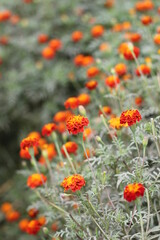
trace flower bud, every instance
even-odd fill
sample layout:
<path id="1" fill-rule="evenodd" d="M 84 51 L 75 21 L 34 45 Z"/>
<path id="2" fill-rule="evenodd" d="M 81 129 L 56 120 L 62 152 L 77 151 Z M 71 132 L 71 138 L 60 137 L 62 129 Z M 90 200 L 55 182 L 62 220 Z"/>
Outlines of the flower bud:
<path id="1" fill-rule="evenodd" d="M 79 113 L 84 116 L 86 116 L 86 112 L 85 108 L 81 105 L 77 108 L 79 109 Z"/>

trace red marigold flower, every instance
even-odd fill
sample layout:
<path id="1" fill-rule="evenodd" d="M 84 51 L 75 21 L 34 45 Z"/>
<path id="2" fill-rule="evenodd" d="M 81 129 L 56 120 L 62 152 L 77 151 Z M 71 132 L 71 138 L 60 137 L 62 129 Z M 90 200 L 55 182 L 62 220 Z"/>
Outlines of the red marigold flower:
<path id="1" fill-rule="evenodd" d="M 20 213 L 17 211 L 12 210 L 12 211 L 7 212 L 6 215 L 6 220 L 9 222 L 13 222 L 18 220 L 20 216 Z"/>
<path id="2" fill-rule="evenodd" d="M 38 218 L 38 223 L 39 221 L 40 226 L 42 226 L 46 224 L 46 218 L 43 216 L 42 216 Z"/>
<path id="3" fill-rule="evenodd" d="M 90 102 L 90 96 L 88 94 L 82 93 L 84 94 L 80 94 L 78 97 L 79 105 L 83 105 L 84 106 L 89 104 Z"/>
<path id="4" fill-rule="evenodd" d="M 125 187 L 124 192 L 124 199 L 125 199 L 129 202 L 136 200 L 137 198 L 141 196 L 142 197 L 143 197 L 145 189 L 146 188 L 142 185 L 144 184 L 138 183 L 132 183 L 134 184 L 129 184 Z"/>
<path id="5" fill-rule="evenodd" d="M 28 138 L 24 138 L 21 142 L 20 145 L 21 149 L 26 150 L 28 150 L 28 148 L 35 147 L 37 147 L 39 144 L 39 139 L 30 137 L 26 137 Z"/>
<path id="6" fill-rule="evenodd" d="M 151 72 L 150 67 L 144 64 L 140 65 L 136 70 L 136 74 L 137 76 L 141 76 L 141 72 L 143 75 L 150 75 Z"/>
<path id="7" fill-rule="evenodd" d="M 69 117 L 66 122 L 67 130 L 68 128 L 69 133 L 76 134 L 77 134 L 84 131 L 84 127 L 88 125 L 89 123 L 89 122 L 88 118 L 86 118 L 80 115 L 74 115 L 70 117 Z"/>
<path id="8" fill-rule="evenodd" d="M 48 40 L 48 36 L 45 34 L 40 34 L 38 37 L 38 42 L 41 44 L 46 43 Z"/>
<path id="9" fill-rule="evenodd" d="M 19 223 L 19 227 L 21 231 L 26 232 L 27 232 L 27 228 L 29 221 L 28 219 L 22 219 Z"/>
<path id="10" fill-rule="evenodd" d="M 20 149 L 20 153 L 19 154 L 21 158 L 26 159 L 31 159 L 31 156 L 27 148 L 25 149 Z M 37 147 L 33 147 L 34 151 L 34 155 L 35 157 L 38 153 L 38 151 Z"/>
<path id="11" fill-rule="evenodd" d="M 157 33 L 154 37 L 154 42 L 155 44 L 160 45 L 160 33 Z"/>
<path id="12" fill-rule="evenodd" d="M 142 24 L 148 26 L 146 25 L 150 25 L 152 22 L 153 21 L 151 16 L 144 15 L 146 16 L 142 16 L 141 19 Z"/>
<path id="13" fill-rule="evenodd" d="M 82 66 L 83 64 L 83 60 L 84 56 L 81 54 L 77 55 L 74 59 L 74 64 L 77 66 Z"/>
<path id="14" fill-rule="evenodd" d="M 56 124 L 52 123 L 47 123 L 49 124 L 45 124 L 42 129 L 42 136 L 50 136 L 52 132 L 56 130 Z"/>
<path id="15" fill-rule="evenodd" d="M 133 46 L 133 50 L 132 50 L 128 47 L 125 48 L 123 54 L 125 59 L 128 60 L 134 60 L 134 56 L 135 54 L 135 56 L 137 59 L 140 53 L 140 51 L 138 47 Z M 134 55 L 133 54 L 134 52 Z"/>
<path id="16" fill-rule="evenodd" d="M 135 99 L 135 103 L 137 106 L 141 106 L 142 102 L 143 102 L 143 98 L 141 97 L 136 97 Z"/>
<path id="17" fill-rule="evenodd" d="M 126 124 L 127 122 L 128 126 L 132 126 L 134 124 L 138 121 L 139 122 L 142 118 L 140 112 L 137 110 L 127 110 L 123 112 L 122 113 L 120 117 L 120 124 Z"/>
<path id="18" fill-rule="evenodd" d="M 71 153 L 76 154 L 77 148 L 78 150 L 78 145 L 74 142 L 70 142 L 72 141 L 65 143 L 64 145 L 68 153 L 71 154 Z M 63 145 L 61 149 L 62 154 L 66 157 L 65 150 L 64 152 Z"/>
<path id="19" fill-rule="evenodd" d="M 114 67 L 116 68 L 114 68 L 116 73 L 118 76 L 122 76 L 127 73 L 127 66 L 123 63 L 119 63 Z"/>
<path id="20" fill-rule="evenodd" d="M 97 25 L 95 26 L 91 29 L 91 33 L 92 37 L 96 37 L 95 38 L 102 36 L 104 33 L 104 27 L 101 25 Z"/>
<path id="21" fill-rule="evenodd" d="M 29 221 L 29 222 L 27 226 L 27 229 L 26 230 L 28 234 L 35 235 L 39 232 L 40 228 L 40 225 L 38 220 L 33 220 Z"/>
<path id="22" fill-rule="evenodd" d="M 47 59 L 48 60 L 53 59 L 55 55 L 55 51 L 50 47 L 46 47 L 42 50 L 42 54 L 43 58 Z"/>
<path id="23" fill-rule="evenodd" d="M 66 109 L 70 108 L 73 109 L 77 108 L 79 106 L 79 102 L 78 98 L 74 97 L 72 97 L 68 98 L 65 102 L 64 105 Z"/>
<path id="24" fill-rule="evenodd" d="M 83 33 L 80 31 L 77 31 L 73 32 L 71 37 L 73 42 L 79 42 L 83 37 Z"/>
<path id="25" fill-rule="evenodd" d="M 103 114 L 103 112 L 107 115 L 110 115 L 112 113 L 112 109 L 108 106 L 106 106 L 102 107 L 102 109 L 104 111 L 99 110 L 101 111 L 99 111 L 99 115 Z"/>
<path id="26" fill-rule="evenodd" d="M 92 80 L 88 81 L 85 85 L 87 89 L 88 88 L 90 90 L 94 90 L 97 86 L 98 84 L 96 80 Z"/>
<path id="27" fill-rule="evenodd" d="M 28 214 L 31 218 L 35 218 L 37 215 L 39 211 L 37 210 L 39 209 L 33 208 L 32 208 L 28 210 Z"/>
<path id="28" fill-rule="evenodd" d="M 7 21 L 11 16 L 11 12 L 8 10 L 3 10 L 5 11 L 1 11 L 0 14 L 0 22 L 5 21 Z"/>
<path id="29" fill-rule="evenodd" d="M 42 185 L 47 181 L 47 177 L 45 175 L 37 173 L 33 174 L 32 175 L 28 177 L 27 184 L 27 186 L 33 189 Z"/>
<path id="30" fill-rule="evenodd" d="M 94 62 L 94 58 L 91 56 L 83 56 L 82 62 L 82 66 L 86 67 L 87 66 L 88 66 Z"/>
<path id="31" fill-rule="evenodd" d="M 105 84 L 111 88 L 115 88 L 120 82 L 120 80 L 117 76 L 112 75 L 108 76 L 105 80 Z"/>
<path id="32" fill-rule="evenodd" d="M 79 174 L 75 174 L 70 176 L 66 178 L 65 178 L 61 184 L 61 185 L 64 189 L 65 191 L 72 190 L 70 191 L 75 192 L 79 190 L 84 186 L 85 186 L 85 182 L 84 178 L 80 175 Z"/>
<path id="33" fill-rule="evenodd" d="M 53 39 L 49 42 L 49 46 L 52 50 L 53 48 L 53 51 L 57 51 L 57 50 L 61 49 L 62 45 L 62 42 L 58 39 Z"/>
<path id="34" fill-rule="evenodd" d="M 87 77 L 89 78 L 94 77 L 100 73 L 100 70 L 96 67 L 94 66 L 90 68 L 87 70 Z"/>
<path id="35" fill-rule="evenodd" d="M 126 39 L 132 42 L 139 42 L 140 41 L 142 37 L 141 38 L 141 34 L 137 33 L 126 33 L 125 36 Z"/>

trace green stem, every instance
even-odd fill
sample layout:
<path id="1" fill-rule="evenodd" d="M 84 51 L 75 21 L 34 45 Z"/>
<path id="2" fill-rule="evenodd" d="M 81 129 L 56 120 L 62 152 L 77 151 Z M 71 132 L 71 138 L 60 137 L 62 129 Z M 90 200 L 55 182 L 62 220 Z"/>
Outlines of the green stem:
<path id="1" fill-rule="evenodd" d="M 144 235 L 143 221 L 142 215 L 141 212 L 141 208 L 140 201 L 138 201 L 137 207 L 139 214 L 140 218 L 141 232 L 142 240 L 145 240 Z"/>
<path id="2" fill-rule="evenodd" d="M 147 200 L 148 210 L 147 221 L 146 232 L 146 236 L 147 234 L 149 229 L 150 217 L 150 203 L 149 196 L 148 189 L 145 189 L 146 196 Z"/>
<path id="3" fill-rule="evenodd" d="M 76 174 L 77 174 L 76 170 L 73 164 L 72 159 L 69 155 L 65 146 L 64 144 L 63 147 L 63 148 L 69 163 L 71 167 L 73 172 Z"/>
<path id="4" fill-rule="evenodd" d="M 97 222 L 95 218 L 92 216 L 92 219 L 99 229 L 102 234 L 104 235 L 105 239 L 109 240 L 108 236 L 107 236 L 103 230 Z"/>
<path id="5" fill-rule="evenodd" d="M 160 158 L 160 152 L 159 145 L 157 139 L 157 135 L 155 127 L 153 118 L 151 118 L 151 123 L 153 135 L 155 144 L 156 144 L 157 151 Z"/>
<path id="6" fill-rule="evenodd" d="M 53 132 L 52 135 L 51 135 L 56 147 L 59 157 L 61 162 L 63 162 L 63 160 L 62 153 L 61 153 L 59 145 L 57 140 L 57 136 L 55 132 Z"/>

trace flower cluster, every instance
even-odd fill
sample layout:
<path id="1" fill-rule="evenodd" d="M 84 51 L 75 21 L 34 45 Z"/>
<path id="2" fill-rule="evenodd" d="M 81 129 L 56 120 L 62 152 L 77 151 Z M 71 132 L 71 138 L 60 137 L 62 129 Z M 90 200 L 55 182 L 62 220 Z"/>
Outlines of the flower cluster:
<path id="1" fill-rule="evenodd" d="M 64 189 L 65 191 L 72 190 L 70 191 L 75 192 L 79 190 L 84 186 L 85 186 L 85 182 L 84 178 L 80 175 L 79 174 L 75 174 L 73 175 L 68 177 L 64 179 L 62 183 L 61 184 L 61 185 Z"/>

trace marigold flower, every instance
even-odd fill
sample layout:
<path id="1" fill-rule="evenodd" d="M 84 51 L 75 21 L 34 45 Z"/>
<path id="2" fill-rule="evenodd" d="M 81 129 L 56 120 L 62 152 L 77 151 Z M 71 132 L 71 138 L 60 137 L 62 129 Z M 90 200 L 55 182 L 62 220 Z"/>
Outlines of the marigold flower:
<path id="1" fill-rule="evenodd" d="M 49 124 L 45 124 L 42 129 L 42 136 L 50 136 L 52 132 L 56 130 L 56 124 L 52 123 L 47 123 Z"/>
<path id="2" fill-rule="evenodd" d="M 72 154 L 76 154 L 77 148 L 78 150 L 78 145 L 74 142 L 70 142 L 72 141 L 65 143 L 64 145 L 68 153 L 69 154 L 74 153 Z M 63 145 L 61 149 L 62 154 L 66 157 L 65 150 L 64 152 Z"/>
<path id="3" fill-rule="evenodd" d="M 122 42 L 124 43 L 121 43 L 118 49 L 118 50 L 120 54 L 124 54 L 126 48 L 128 48 L 128 43 L 126 42 Z"/>
<path id="4" fill-rule="evenodd" d="M 127 110 L 123 112 L 122 113 L 120 117 L 120 123 L 122 124 L 126 124 L 127 122 L 128 126 L 132 126 L 134 124 L 138 121 L 138 122 L 142 119 L 141 115 L 138 110 Z"/>
<path id="5" fill-rule="evenodd" d="M 141 196 L 142 197 L 143 197 L 145 189 L 146 188 L 142 185 L 144 184 L 138 183 L 132 183 L 134 184 L 129 184 L 125 187 L 124 192 L 124 199 L 125 199 L 129 202 L 136 200 L 137 198 Z"/>
<path id="6" fill-rule="evenodd" d="M 84 128 L 83 137 L 84 142 L 86 139 L 86 138 L 90 138 L 92 136 L 93 132 L 91 128 L 86 128 L 85 130 Z"/>
<path id="7" fill-rule="evenodd" d="M 20 216 L 20 213 L 17 211 L 12 210 L 6 213 L 6 220 L 9 222 L 13 222 L 18 220 Z"/>
<path id="8" fill-rule="evenodd" d="M 61 184 L 61 185 L 64 189 L 66 191 L 71 190 L 73 192 L 79 191 L 84 185 L 85 187 L 85 182 L 84 178 L 80 175 L 79 174 L 75 174 L 70 176 L 66 178 L 65 178 Z"/>
<path id="9" fill-rule="evenodd" d="M 38 139 L 34 137 L 33 138 L 31 137 L 26 137 L 28 138 L 24 138 L 21 142 L 20 145 L 21 149 L 26 150 L 28 150 L 28 148 L 35 147 L 37 147 L 39 144 L 39 139 Z"/>
<path id="10" fill-rule="evenodd" d="M 41 137 L 40 133 L 35 131 L 34 132 L 30 132 L 28 135 L 28 137 L 40 139 Z"/>
<path id="11" fill-rule="evenodd" d="M 127 66 L 123 63 L 119 63 L 114 67 L 116 68 L 114 68 L 117 75 L 120 76 L 124 76 L 122 75 L 126 74 L 127 70 Z"/>
<path id="12" fill-rule="evenodd" d="M 73 42 L 79 42 L 83 37 L 83 33 L 80 31 L 77 31 L 73 32 L 71 37 Z"/>
<path id="13" fill-rule="evenodd" d="M 155 44 L 160 45 L 160 33 L 157 33 L 154 37 L 154 42 Z"/>
<path id="14" fill-rule="evenodd" d="M 112 75 L 108 76 L 105 80 L 105 84 L 111 88 L 115 88 L 120 82 L 120 80 L 117 76 Z"/>
<path id="15" fill-rule="evenodd" d="M 1 11 L 0 14 L 0 22 L 7 21 L 11 16 L 11 12 L 8 10 L 3 10 L 5 11 Z"/>
<path id="16" fill-rule="evenodd" d="M 126 33 L 125 36 L 126 39 L 132 42 L 139 42 L 142 38 L 141 34 L 137 33 Z"/>
<path id="17" fill-rule="evenodd" d="M 84 56 L 82 60 L 82 66 L 83 66 L 85 67 L 90 65 L 94 62 L 94 58 L 91 56 Z"/>
<path id="18" fill-rule="evenodd" d="M 42 50 L 42 54 L 43 58 L 47 59 L 48 60 L 53 59 L 55 55 L 55 51 L 50 47 L 46 47 Z"/>
<path id="19" fill-rule="evenodd" d="M 145 1 L 138 1 L 135 6 L 136 10 L 141 12 L 151 10 L 154 8 L 154 5 L 152 1 L 148 0 L 143 0 Z"/>
<path id="20" fill-rule="evenodd" d="M 67 118 L 71 115 L 73 114 L 69 111 L 61 111 L 59 112 L 58 112 L 54 115 L 53 120 L 53 121 L 58 122 L 65 122 Z"/>
<path id="21" fill-rule="evenodd" d="M 8 202 L 4 202 L 1 206 L 1 211 L 6 214 L 8 212 L 12 211 L 13 210 L 12 205 L 12 204 Z"/>
<path id="22" fill-rule="evenodd" d="M 153 21 L 151 16 L 144 15 L 146 16 L 142 16 L 141 19 L 142 24 L 148 26 L 146 25 L 150 25 L 152 22 Z"/>
<path id="23" fill-rule="evenodd" d="M 74 97 L 71 97 L 67 99 L 64 104 L 65 108 L 68 109 L 68 108 L 75 109 L 79 106 L 79 102 L 78 98 Z"/>
<path id="24" fill-rule="evenodd" d="M 114 6 L 115 2 L 115 0 L 106 0 L 105 5 L 105 7 L 110 8 Z"/>
<path id="25" fill-rule="evenodd" d="M 58 224 L 59 223 L 56 222 L 52 223 L 51 228 L 52 231 L 56 232 L 58 229 Z"/>
<path id="26" fill-rule="evenodd" d="M 0 37 L 0 44 L 3 45 L 7 45 L 9 41 L 9 38 L 7 36 L 4 36 Z"/>
<path id="27" fill-rule="evenodd" d="M 137 106 L 141 106 L 142 102 L 143 102 L 143 98 L 141 97 L 136 97 L 135 99 L 135 103 Z"/>
<path id="28" fill-rule="evenodd" d="M 112 118 L 108 121 L 110 125 L 110 127 L 118 130 L 122 127 L 125 127 L 129 125 L 127 124 L 121 124 L 120 121 L 120 117 L 114 117 Z"/>
<path id="29" fill-rule="evenodd" d="M 41 148 L 42 152 L 44 150 L 46 150 L 48 157 L 49 160 L 53 160 L 51 159 L 57 155 L 55 147 L 56 146 L 52 143 L 49 144 L 44 144 Z"/>
<path id="30" fill-rule="evenodd" d="M 30 154 L 28 148 L 24 149 L 20 149 L 20 154 L 19 152 L 20 157 L 24 159 L 29 159 L 27 160 L 31 159 L 31 155 Z M 35 157 L 38 153 L 38 151 L 37 147 L 33 147 L 34 151 L 34 155 Z"/>
<path id="31" fill-rule="evenodd" d="M 29 222 L 27 226 L 27 229 L 26 230 L 28 234 L 35 235 L 39 232 L 40 228 L 40 225 L 38 220 L 33 220 L 29 221 Z"/>
<path id="32" fill-rule="evenodd" d="M 137 59 L 139 57 L 140 51 L 138 47 L 133 46 L 133 50 L 132 50 L 128 47 L 125 48 L 124 51 L 123 55 L 126 60 L 134 60 L 134 55 Z"/>
<path id="33" fill-rule="evenodd" d="M 90 96 L 88 94 L 84 93 L 80 94 L 78 97 L 79 105 L 83 105 L 84 106 L 89 104 L 90 102 Z"/>
<path id="34" fill-rule="evenodd" d="M 42 216 L 38 218 L 38 223 L 39 221 L 40 226 L 42 226 L 46 224 L 46 218 L 43 216 Z"/>
<path id="35" fill-rule="evenodd" d="M 26 232 L 27 232 L 27 228 L 29 221 L 28 219 L 22 219 L 19 223 L 19 227 L 21 231 Z"/>
<path id="36" fill-rule="evenodd" d="M 89 81 L 85 84 L 86 88 L 90 89 L 88 90 L 92 90 L 96 89 L 96 88 L 98 84 L 96 80 L 91 80 Z"/>
<path id="37" fill-rule="evenodd" d="M 32 208 L 28 210 L 28 214 L 31 218 L 35 218 L 37 215 L 39 211 L 37 210 L 39 209 L 33 208 Z"/>
<path id="38" fill-rule="evenodd" d="M 47 144 L 47 143 L 46 139 L 42 138 L 40 138 L 39 141 L 39 147 L 42 148 L 43 146 L 43 145 Z"/>
<path id="39" fill-rule="evenodd" d="M 89 123 L 89 122 L 88 118 L 86 118 L 80 115 L 74 115 L 70 117 L 69 117 L 66 122 L 67 130 L 68 128 L 69 133 L 76 134 L 77 134 L 84 131 L 84 127 L 88 125 Z"/>
<path id="40" fill-rule="evenodd" d="M 112 109 L 108 106 L 105 106 L 101 108 L 103 109 L 99 111 L 99 115 L 100 115 L 104 113 L 107 115 L 110 115 L 112 113 Z"/>
<path id="41" fill-rule="evenodd" d="M 137 76 L 141 76 L 141 72 L 143 75 L 150 75 L 151 72 L 150 67 L 144 64 L 140 65 L 136 70 L 136 74 Z"/>
<path id="42" fill-rule="evenodd" d="M 87 77 L 89 78 L 94 77 L 100 73 L 100 70 L 96 67 L 94 66 L 90 68 L 87 70 Z"/>
<path id="43" fill-rule="evenodd" d="M 104 27 L 101 25 L 97 25 L 95 26 L 91 29 L 91 33 L 92 37 L 96 37 L 95 38 L 102 36 L 104 33 Z"/>
<path id="44" fill-rule="evenodd" d="M 45 34 L 40 34 L 38 37 L 38 42 L 41 44 L 46 43 L 48 40 L 48 36 Z"/>
<path id="45" fill-rule="evenodd" d="M 83 60 L 84 56 L 81 54 L 77 55 L 74 59 L 74 64 L 77 66 L 83 66 Z"/>
<path id="46" fill-rule="evenodd" d="M 49 47 L 50 47 L 54 50 L 52 51 L 56 51 L 62 48 L 62 42 L 58 39 L 52 39 L 49 43 Z"/>
<path id="47" fill-rule="evenodd" d="M 42 185 L 47 181 L 47 177 L 45 175 L 37 173 L 33 174 L 32 175 L 28 177 L 27 184 L 27 186 L 33 189 Z"/>
<path id="48" fill-rule="evenodd" d="M 57 131 L 62 134 L 63 133 L 66 131 L 66 124 L 64 122 L 60 122 L 57 126 Z"/>

